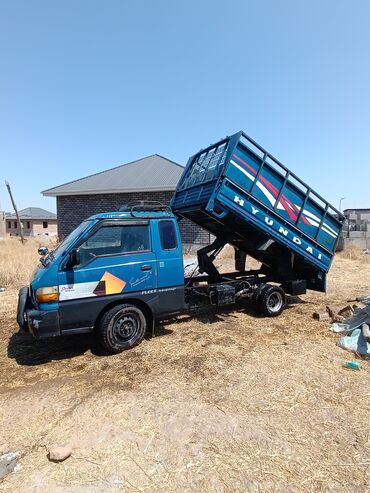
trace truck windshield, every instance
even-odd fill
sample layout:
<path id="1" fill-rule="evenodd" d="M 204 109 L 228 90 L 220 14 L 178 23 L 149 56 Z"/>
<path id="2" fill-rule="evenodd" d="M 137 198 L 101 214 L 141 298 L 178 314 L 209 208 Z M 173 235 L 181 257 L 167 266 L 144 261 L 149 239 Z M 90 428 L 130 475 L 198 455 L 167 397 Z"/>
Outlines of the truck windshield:
<path id="1" fill-rule="evenodd" d="M 86 220 L 88 221 L 83 221 L 80 225 L 67 236 L 53 252 L 52 250 L 52 257 L 55 258 L 60 255 L 74 243 L 77 238 L 81 236 L 82 233 L 88 229 L 89 229 L 89 225 L 91 225 L 93 221 L 89 220 L 91 221 Z"/>

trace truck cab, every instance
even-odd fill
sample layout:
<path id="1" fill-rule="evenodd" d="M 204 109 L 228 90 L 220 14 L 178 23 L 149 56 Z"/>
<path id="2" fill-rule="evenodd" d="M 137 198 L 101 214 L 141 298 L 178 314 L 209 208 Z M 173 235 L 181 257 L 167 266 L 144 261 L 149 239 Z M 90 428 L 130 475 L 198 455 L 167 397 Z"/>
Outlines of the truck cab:
<path id="1" fill-rule="evenodd" d="M 97 328 L 104 346 L 111 352 L 118 352 L 132 347 L 141 341 L 148 326 L 154 323 L 155 318 L 184 310 L 184 274 L 181 239 L 176 218 L 166 207 L 152 207 L 150 211 L 139 207 L 131 207 L 115 212 L 95 215 L 84 221 L 53 251 L 42 250 L 41 264 L 35 272 L 29 288 L 22 288 L 19 295 L 18 314 L 18 324 L 36 337 L 47 337 L 90 332 Z"/>

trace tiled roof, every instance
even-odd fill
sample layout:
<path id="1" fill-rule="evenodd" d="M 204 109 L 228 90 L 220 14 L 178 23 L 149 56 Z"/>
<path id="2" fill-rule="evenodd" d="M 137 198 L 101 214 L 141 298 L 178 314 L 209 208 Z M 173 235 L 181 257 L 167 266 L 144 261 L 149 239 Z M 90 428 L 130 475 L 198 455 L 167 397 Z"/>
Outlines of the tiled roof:
<path id="1" fill-rule="evenodd" d="M 163 191 L 170 191 L 175 190 L 178 181 L 184 169 L 181 165 L 174 162 L 157 154 L 150 156 L 82 178 L 42 191 L 43 195 L 52 196 L 90 194 L 96 194 L 120 192 Z"/>
<path id="2" fill-rule="evenodd" d="M 21 220 L 37 219 L 48 220 L 53 219 L 57 219 L 57 215 L 54 213 L 46 210 L 42 208 L 34 207 L 29 207 L 18 211 Z M 6 214 L 6 219 L 16 219 L 15 213 Z"/>

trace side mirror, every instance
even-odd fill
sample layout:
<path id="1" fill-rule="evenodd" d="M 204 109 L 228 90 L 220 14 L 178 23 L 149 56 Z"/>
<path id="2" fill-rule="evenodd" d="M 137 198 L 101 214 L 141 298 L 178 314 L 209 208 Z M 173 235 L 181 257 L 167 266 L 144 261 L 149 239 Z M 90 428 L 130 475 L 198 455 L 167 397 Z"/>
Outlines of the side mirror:
<path id="1" fill-rule="evenodd" d="M 49 251 L 48 247 L 44 246 L 42 246 L 38 248 L 38 253 L 40 256 L 44 256 L 48 254 L 49 252 Z"/>
<path id="2" fill-rule="evenodd" d="M 69 257 L 65 265 L 65 268 L 68 269 L 72 269 L 74 266 L 79 264 L 80 262 L 79 257 L 79 253 L 77 249 L 72 249 L 69 255 Z"/>

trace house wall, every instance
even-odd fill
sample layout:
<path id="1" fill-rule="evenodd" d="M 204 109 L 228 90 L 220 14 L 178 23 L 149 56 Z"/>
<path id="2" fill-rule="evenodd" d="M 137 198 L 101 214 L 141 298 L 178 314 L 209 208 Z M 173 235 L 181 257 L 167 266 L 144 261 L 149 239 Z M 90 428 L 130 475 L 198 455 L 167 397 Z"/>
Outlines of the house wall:
<path id="1" fill-rule="evenodd" d="M 19 235 L 19 230 L 17 220 L 12 218 L 11 219 L 7 218 L 6 219 L 6 233 L 10 235 Z M 28 230 L 24 230 L 24 234 L 26 235 L 26 231 Z"/>
<path id="2" fill-rule="evenodd" d="M 129 202 L 137 200 L 155 200 L 165 204 L 168 204 L 173 194 L 172 192 L 151 192 L 147 193 L 123 193 L 107 194 L 85 195 L 61 196 L 57 196 L 58 237 L 61 239 L 65 237 L 85 219 L 95 214 L 119 210 L 121 206 Z M 206 231 L 191 222 L 187 220 L 182 220 L 179 224 L 183 243 L 186 245 L 199 244 L 208 244 L 210 241 L 210 234 Z"/>
<path id="3" fill-rule="evenodd" d="M 31 226 L 32 230 L 34 236 L 45 234 L 47 234 L 50 236 L 56 236 L 57 234 L 57 220 L 51 220 L 47 219 L 49 220 L 35 220 L 31 222 Z M 46 221 L 48 226 L 45 229 L 43 226 L 44 221 Z M 24 225 L 24 220 L 23 223 Z"/>
<path id="4" fill-rule="evenodd" d="M 6 222 L 6 233 L 9 234 L 13 234 L 17 233 L 18 229 L 17 228 L 17 221 L 13 219 L 8 219 L 7 217 Z"/>
<path id="5" fill-rule="evenodd" d="M 342 235 L 344 239 L 344 247 L 348 246 L 350 243 L 354 243 L 362 249 L 370 250 L 370 209 L 348 209 L 343 212 L 346 218 L 346 222 L 344 226 Z"/>
<path id="6" fill-rule="evenodd" d="M 35 236 L 42 235 L 57 236 L 57 219 L 49 219 L 45 220 L 48 224 L 47 228 L 44 228 L 43 225 L 44 220 L 27 220 L 29 219 L 24 220 L 20 219 L 23 225 L 23 232 L 24 236 Z M 6 233 L 10 235 L 19 235 L 19 230 L 16 219 L 10 219 L 6 218 Z M 26 228 L 28 223 L 30 223 L 30 227 Z M 10 222 L 10 227 L 8 226 Z"/>

